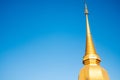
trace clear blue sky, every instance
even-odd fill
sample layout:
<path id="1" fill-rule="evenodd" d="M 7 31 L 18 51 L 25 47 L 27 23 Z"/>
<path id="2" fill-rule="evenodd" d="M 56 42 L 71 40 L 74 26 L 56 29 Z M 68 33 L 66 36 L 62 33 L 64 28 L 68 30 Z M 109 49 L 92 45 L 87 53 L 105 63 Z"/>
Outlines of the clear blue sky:
<path id="1" fill-rule="evenodd" d="M 86 37 L 85 24 L 84 7 L 83 0 L 0 0 L 0 80 L 78 80 L 79 71 L 83 66 L 82 62 L 82 58 L 85 52 L 85 43 Z M 91 29 L 92 35 L 97 52 L 100 56 L 102 60 L 101 64 L 108 72 L 111 80 L 119 80 L 120 78 L 119 71 L 120 73 L 120 15 L 120 0 L 87 0 L 89 11 L 89 18 Z"/>

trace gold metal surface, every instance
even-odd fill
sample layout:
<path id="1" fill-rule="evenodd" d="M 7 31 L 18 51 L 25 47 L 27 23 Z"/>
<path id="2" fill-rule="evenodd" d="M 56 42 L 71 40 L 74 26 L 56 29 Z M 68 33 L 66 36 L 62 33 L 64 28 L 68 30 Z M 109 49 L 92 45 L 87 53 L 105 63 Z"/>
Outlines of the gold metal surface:
<path id="1" fill-rule="evenodd" d="M 86 3 L 85 4 L 85 9 L 86 23 L 86 47 L 85 54 L 83 58 L 83 62 L 84 66 L 81 70 L 79 75 L 78 80 L 109 80 L 108 74 L 107 73 L 100 65 L 101 60 L 97 53 L 96 52 L 92 39 L 91 33 L 90 32 L 90 28 L 88 18 L 88 11 Z"/>
<path id="2" fill-rule="evenodd" d="M 91 34 L 90 29 L 88 18 L 88 11 L 86 3 L 85 5 L 85 9 L 86 23 L 86 48 L 85 55 L 83 60 L 86 60 L 91 58 L 95 58 L 99 60 L 101 59 L 99 57 L 96 53 L 96 51 L 93 43 Z"/>

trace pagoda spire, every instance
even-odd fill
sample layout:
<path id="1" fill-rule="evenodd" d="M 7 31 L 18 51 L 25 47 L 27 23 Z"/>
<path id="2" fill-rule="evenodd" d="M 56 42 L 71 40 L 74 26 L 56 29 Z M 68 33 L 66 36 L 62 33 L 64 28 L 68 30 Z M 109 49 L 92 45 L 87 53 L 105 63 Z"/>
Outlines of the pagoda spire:
<path id="1" fill-rule="evenodd" d="M 109 77 L 107 71 L 100 66 L 101 59 L 100 58 L 96 52 L 92 38 L 91 32 L 90 31 L 90 27 L 88 17 L 88 8 L 86 2 L 85 3 L 85 10 L 86 24 L 86 47 L 85 54 L 83 58 L 83 62 L 84 66 L 80 71 L 80 73 L 78 79 L 79 80 L 109 80 Z"/>
<path id="2" fill-rule="evenodd" d="M 90 31 L 90 27 L 88 17 L 88 8 L 86 2 L 85 3 L 85 13 L 84 11 L 86 18 L 86 46 L 85 55 L 83 60 L 83 64 L 85 60 L 92 59 L 92 58 L 96 59 L 100 61 L 100 59 L 96 52 L 92 38 L 91 32 Z"/>

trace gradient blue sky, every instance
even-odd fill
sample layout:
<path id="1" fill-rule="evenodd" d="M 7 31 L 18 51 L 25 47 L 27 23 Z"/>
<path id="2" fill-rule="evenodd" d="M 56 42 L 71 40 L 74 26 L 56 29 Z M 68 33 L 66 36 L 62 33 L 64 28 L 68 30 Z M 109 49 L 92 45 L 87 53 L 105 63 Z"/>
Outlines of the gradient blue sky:
<path id="1" fill-rule="evenodd" d="M 84 7 L 83 0 L 0 0 L 0 80 L 78 80 L 78 75 L 80 70 L 83 66 L 82 62 L 82 58 L 85 52 L 85 43 L 86 37 L 85 24 Z M 92 35 L 95 45 L 97 52 L 100 56 L 102 60 L 101 64 L 108 72 L 111 80 L 119 80 L 120 78 L 119 74 L 120 70 L 120 19 L 120 0 L 87 0 L 89 11 L 89 18 L 91 29 Z"/>

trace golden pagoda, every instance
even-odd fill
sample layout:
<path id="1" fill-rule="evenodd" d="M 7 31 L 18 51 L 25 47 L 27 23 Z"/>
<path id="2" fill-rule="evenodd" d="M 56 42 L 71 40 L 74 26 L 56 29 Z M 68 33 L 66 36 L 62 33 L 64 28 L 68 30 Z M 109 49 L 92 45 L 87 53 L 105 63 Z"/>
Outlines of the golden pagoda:
<path id="1" fill-rule="evenodd" d="M 84 66 L 81 70 L 79 75 L 78 80 L 109 80 L 108 74 L 107 74 L 106 70 L 103 69 L 100 65 L 101 60 L 97 53 L 96 52 L 95 48 L 93 43 L 91 34 L 90 29 L 88 18 L 88 9 L 86 3 L 85 4 L 85 9 L 86 23 L 86 47 L 85 54 L 83 58 L 83 62 Z"/>

